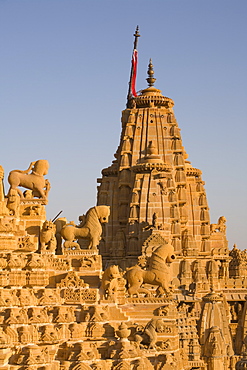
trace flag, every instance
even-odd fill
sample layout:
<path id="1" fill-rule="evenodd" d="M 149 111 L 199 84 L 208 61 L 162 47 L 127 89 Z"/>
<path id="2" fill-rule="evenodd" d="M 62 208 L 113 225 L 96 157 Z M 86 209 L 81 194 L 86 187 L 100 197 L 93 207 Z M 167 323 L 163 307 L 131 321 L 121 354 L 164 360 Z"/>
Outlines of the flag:
<path id="1" fill-rule="evenodd" d="M 132 66 L 131 83 L 131 90 L 132 96 L 137 97 L 136 88 L 136 81 L 137 69 L 138 53 L 137 49 L 135 49 L 133 50 L 132 61 Z"/>

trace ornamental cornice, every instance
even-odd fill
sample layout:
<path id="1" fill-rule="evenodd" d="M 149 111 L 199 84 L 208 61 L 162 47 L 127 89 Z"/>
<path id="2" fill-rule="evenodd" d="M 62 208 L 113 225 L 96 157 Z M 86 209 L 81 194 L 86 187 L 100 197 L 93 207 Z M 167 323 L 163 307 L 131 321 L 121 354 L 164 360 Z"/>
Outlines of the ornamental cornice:
<path id="1" fill-rule="evenodd" d="M 170 172 L 171 170 L 171 166 L 165 163 L 142 163 L 132 167 L 132 169 L 135 173 L 150 172 L 154 170 L 156 170 L 162 172 Z"/>
<path id="2" fill-rule="evenodd" d="M 102 175 L 107 177 L 108 176 L 118 176 L 118 169 L 116 168 L 109 167 L 102 170 Z"/>
<path id="3" fill-rule="evenodd" d="M 153 106 L 163 106 L 167 108 L 168 109 L 172 108 L 174 105 L 174 103 L 172 99 L 161 95 L 161 94 L 158 93 L 156 96 L 156 94 L 150 95 L 146 95 L 144 94 L 136 97 L 134 100 L 137 108 L 141 108 Z"/>
<path id="4" fill-rule="evenodd" d="M 202 173 L 202 171 L 196 168 L 190 167 L 191 168 L 187 168 L 186 171 L 186 175 L 189 176 L 200 176 Z"/>

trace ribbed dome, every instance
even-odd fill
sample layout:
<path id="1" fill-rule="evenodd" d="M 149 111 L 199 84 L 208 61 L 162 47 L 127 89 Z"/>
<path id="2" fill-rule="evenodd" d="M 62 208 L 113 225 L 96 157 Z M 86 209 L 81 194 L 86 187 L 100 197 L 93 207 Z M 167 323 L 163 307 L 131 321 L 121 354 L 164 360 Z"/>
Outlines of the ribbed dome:
<path id="1" fill-rule="evenodd" d="M 236 370 L 238 370 L 247 369 L 247 355 L 246 351 L 243 355 L 243 358 L 239 361 L 236 363 Z"/>

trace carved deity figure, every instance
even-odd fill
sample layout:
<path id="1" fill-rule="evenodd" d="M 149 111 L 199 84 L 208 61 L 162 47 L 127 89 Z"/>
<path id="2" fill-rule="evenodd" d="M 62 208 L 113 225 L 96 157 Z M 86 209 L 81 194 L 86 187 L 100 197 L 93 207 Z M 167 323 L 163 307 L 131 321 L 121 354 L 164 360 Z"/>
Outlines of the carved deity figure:
<path id="1" fill-rule="evenodd" d="M 18 194 L 23 198 L 24 197 L 22 191 L 17 187 L 23 187 L 32 190 L 34 196 L 36 196 L 44 201 L 45 205 L 47 203 L 47 199 L 48 193 L 50 189 L 50 184 L 48 180 L 43 177 L 48 174 L 49 164 L 47 160 L 39 160 L 31 163 L 28 169 L 24 171 L 20 170 L 14 170 L 9 173 L 8 180 L 10 186 L 9 195 L 11 190 L 17 190 Z"/>

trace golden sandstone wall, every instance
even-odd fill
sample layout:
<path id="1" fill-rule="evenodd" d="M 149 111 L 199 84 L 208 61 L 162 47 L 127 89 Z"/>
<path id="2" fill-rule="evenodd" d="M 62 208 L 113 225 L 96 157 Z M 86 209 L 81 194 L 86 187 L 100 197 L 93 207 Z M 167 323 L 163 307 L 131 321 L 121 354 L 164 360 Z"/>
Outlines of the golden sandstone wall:
<path id="1" fill-rule="evenodd" d="M 98 205 L 79 217 L 79 225 L 61 218 L 51 221 L 47 220 L 45 211 L 50 185 L 46 177 L 49 166 L 47 160 L 32 162 L 27 170 L 13 170 L 8 177 L 10 187 L 7 195 L 3 192 L 4 169 L 0 166 L 0 368 L 7 370 L 89 370 L 194 369 L 223 370 L 244 368 L 247 362 L 243 355 L 246 350 L 246 319 L 247 254 L 236 247 L 229 251 L 226 236 L 226 220 L 222 215 L 216 224 L 210 224 L 206 194 L 200 170 L 193 168 L 183 146 L 179 128 L 173 112 L 173 101 L 162 95 L 160 90 L 153 87 L 153 67 L 150 61 L 149 68 L 148 87 L 135 98 L 129 99 L 127 108 L 123 111 L 120 143 L 111 166 L 103 170 L 98 189 Z"/>

